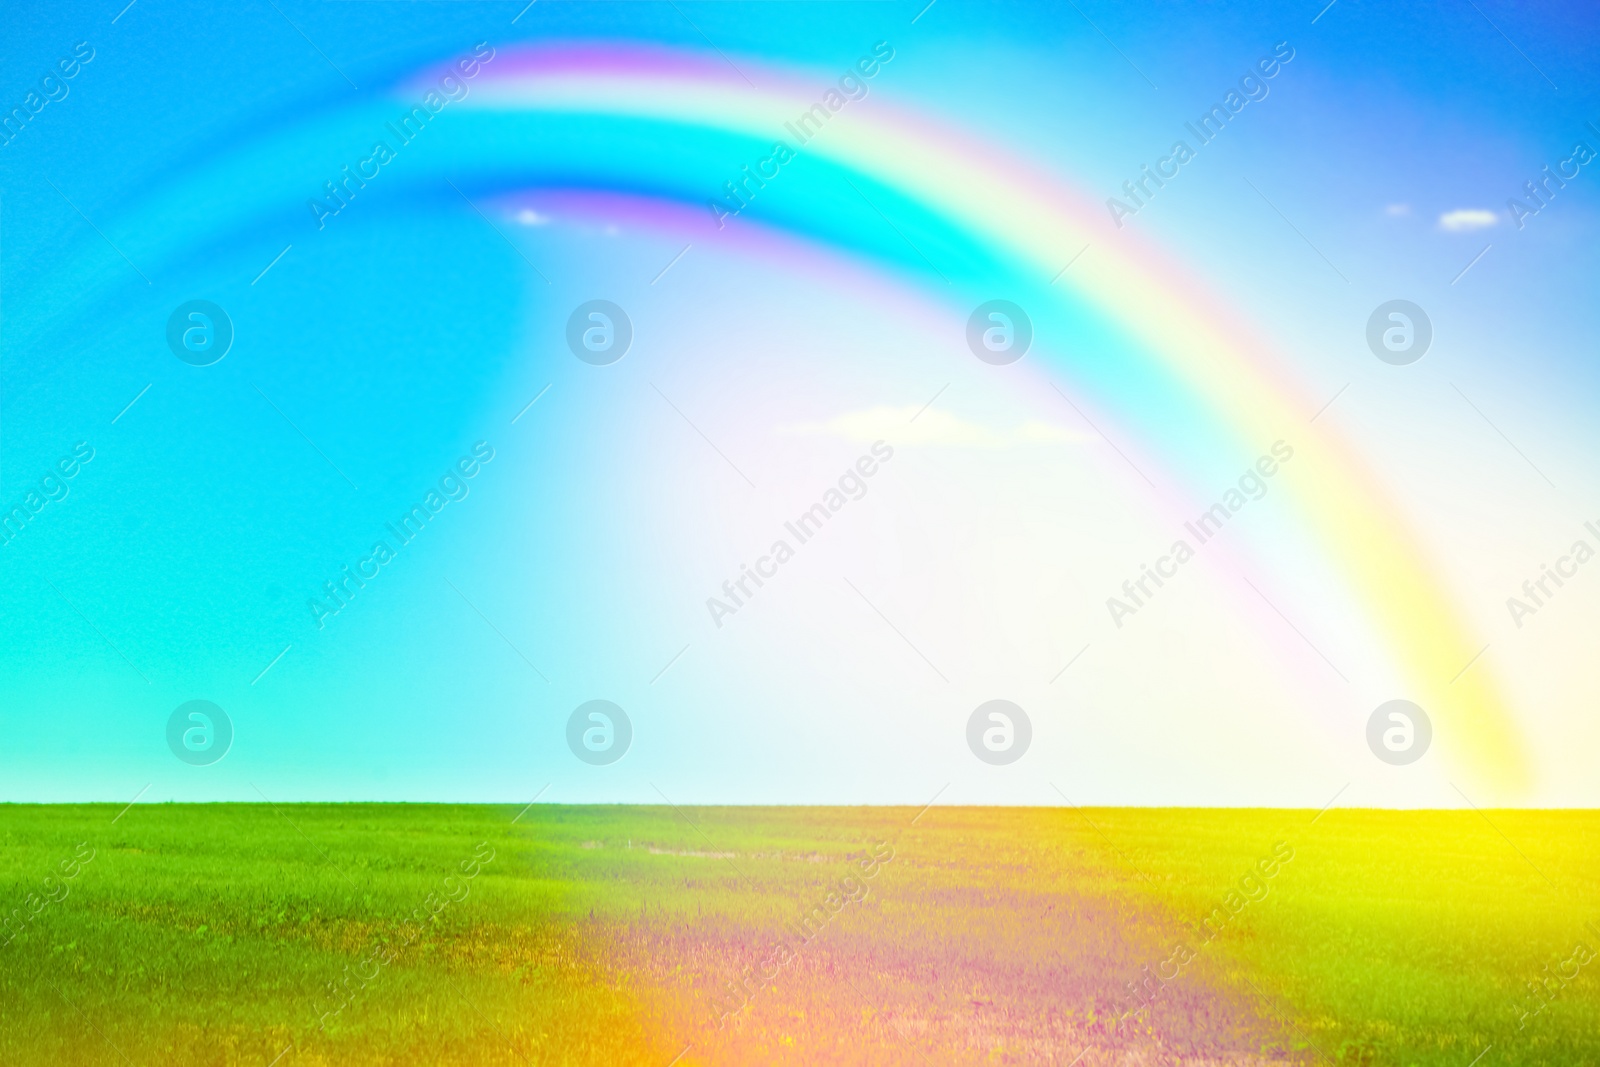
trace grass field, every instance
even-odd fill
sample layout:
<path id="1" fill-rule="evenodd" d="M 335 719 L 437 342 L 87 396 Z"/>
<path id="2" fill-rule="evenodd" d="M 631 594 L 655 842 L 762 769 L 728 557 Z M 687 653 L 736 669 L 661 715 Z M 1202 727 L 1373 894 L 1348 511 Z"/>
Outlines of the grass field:
<path id="1" fill-rule="evenodd" d="M 1600 971 L 1582 945 L 1599 945 L 1600 816 L 1586 812 L 1420 812 L 1125 809 L 927 809 L 585 807 L 499 806 L 241 805 L 0 806 L 4 908 L 12 914 L 0 948 L 0 1064 L 641 1064 L 1014 1064 L 1313 1063 L 1424 1065 L 1600 1064 Z M 1529 996 L 1533 981 L 1548 981 L 1546 999 Z"/>

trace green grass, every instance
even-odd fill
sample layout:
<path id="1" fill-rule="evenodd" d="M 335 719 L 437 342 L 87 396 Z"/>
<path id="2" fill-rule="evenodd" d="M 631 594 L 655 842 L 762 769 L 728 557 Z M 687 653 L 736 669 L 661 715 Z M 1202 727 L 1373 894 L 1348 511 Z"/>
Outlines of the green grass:
<path id="1" fill-rule="evenodd" d="M 1312 812 L 1122 811 L 1095 813 L 1095 820 L 1133 864 L 1145 864 L 1169 912 L 1194 916 L 1208 911 L 1221 888 L 1247 870 L 1255 851 L 1281 839 L 1296 847 L 1296 858 L 1272 881 L 1268 898 L 1244 912 L 1239 930 L 1226 930 L 1214 941 L 1230 977 L 1255 981 L 1264 995 L 1288 1009 L 1301 1031 L 1337 1063 L 1465 1066 L 1492 1044 L 1481 1064 L 1600 1064 L 1600 961 L 1583 969 L 1543 1013 L 1518 1025 L 1529 1006 L 1525 984 L 1568 957 L 1579 939 L 1600 950 L 1600 889 L 1600 812 L 1392 812 L 1334 809 L 1311 823 Z"/>
<path id="2" fill-rule="evenodd" d="M 1600 912 L 1600 816 L 1587 812 L 1414 813 L 1180 810 L 703 808 L 534 806 L 512 824 L 517 808 L 425 805 L 242 805 L 137 805 L 118 818 L 118 806 L 0 806 L 0 906 L 23 914 L 63 888 L 0 953 L 0 1064 L 301 1064 L 598 1064 L 793 1063 L 1072 1063 L 1204 1063 L 1323 1062 L 1464 1067 L 1492 1044 L 1480 1065 L 1600 1063 L 1600 959 L 1582 969 L 1545 1011 L 1518 1029 L 1527 983 L 1567 956 Z M 1208 943 L 1195 928 L 1279 841 L 1295 851 Z M 1169 958 L 1182 941 L 1195 956 L 1140 1015 L 1122 987 Z M 796 960 L 747 985 L 745 1006 L 728 1016 L 727 982 L 771 959 L 779 942 L 799 947 Z M 815 906 L 826 921 L 803 947 L 783 929 Z M 69 882 L 46 884 L 82 843 L 95 854 Z M 867 896 L 831 911 L 825 897 L 848 876 Z M 894 856 L 866 880 L 862 864 L 892 848 Z"/>

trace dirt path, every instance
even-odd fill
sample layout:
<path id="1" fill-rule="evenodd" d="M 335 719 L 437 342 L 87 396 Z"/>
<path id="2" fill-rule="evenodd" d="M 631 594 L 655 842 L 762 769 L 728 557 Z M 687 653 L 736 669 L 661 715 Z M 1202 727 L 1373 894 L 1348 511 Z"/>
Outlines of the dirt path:
<path id="1" fill-rule="evenodd" d="M 1168 962 L 1185 928 L 1176 917 L 1155 912 L 1126 876 L 1053 826 L 1029 825 L 1024 816 L 993 810 L 945 813 L 877 848 L 893 850 L 868 881 L 860 869 L 867 847 L 847 863 L 842 856 L 796 855 L 775 874 L 769 858 L 734 849 L 673 857 L 697 909 L 694 916 L 655 911 L 648 895 L 640 904 L 644 918 L 596 922 L 585 937 L 644 1004 L 656 1048 L 683 1054 L 677 1064 L 887 1064 L 1230 1065 L 1303 1062 L 1266 1006 L 1247 991 L 1226 988 L 1217 960 L 1202 950 L 1141 1014 L 1125 986 Z M 750 874 L 708 885 L 727 865 Z M 854 836 L 864 840 L 882 831 L 863 826 Z"/>

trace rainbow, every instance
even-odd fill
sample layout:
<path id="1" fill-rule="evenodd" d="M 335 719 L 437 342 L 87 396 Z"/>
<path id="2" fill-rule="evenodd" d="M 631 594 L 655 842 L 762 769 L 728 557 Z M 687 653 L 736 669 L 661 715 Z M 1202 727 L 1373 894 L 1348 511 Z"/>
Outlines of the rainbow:
<path id="1" fill-rule="evenodd" d="M 1188 409 L 1185 428 L 1203 424 L 1216 440 L 1251 454 L 1288 433 L 1315 464 L 1315 475 L 1290 479 L 1296 507 L 1316 542 L 1364 609 L 1371 633 L 1390 653 L 1414 700 L 1436 713 L 1436 735 L 1453 761 L 1502 796 L 1527 788 L 1529 771 L 1512 717 L 1485 663 L 1462 673 L 1479 649 L 1419 544 L 1387 502 L 1384 488 L 1334 430 L 1310 424 L 1313 407 L 1283 372 L 1283 363 L 1242 324 L 1219 312 L 1222 302 L 1129 230 L 1112 232 L 1104 206 L 985 145 L 874 100 L 869 108 L 850 101 L 802 150 L 939 221 L 1023 274 L 1049 280 L 1081 248 L 1095 249 L 1085 268 L 1066 271 L 1052 289 L 1058 300 L 1097 310 L 1121 334 L 1127 365 L 1099 374 L 1091 392 L 1123 426 L 1139 422 L 1140 390 L 1154 383 Z M 781 140 L 796 148 L 789 124 L 819 101 L 830 82 L 655 49 L 581 46 L 508 52 L 496 57 L 467 103 L 468 109 L 649 121 L 677 130 L 720 131 L 759 143 Z M 765 213 L 762 219 L 814 235 L 830 228 L 790 201 L 790 210 Z M 1177 465 L 1176 440 L 1153 449 L 1170 470 Z M 617 184 L 649 184 L 650 159 Z M 716 184 L 702 185 L 699 201 L 722 195 Z M 656 194 L 690 200 L 685 191 L 657 187 Z M 892 80 L 892 62 L 878 74 L 878 84 Z M 928 277 L 934 292 L 948 288 Z"/>
<path id="2" fill-rule="evenodd" d="M 767 190 L 749 214 L 722 229 L 708 203 L 790 131 L 786 128 L 837 84 L 838 73 L 816 77 L 656 47 L 568 44 L 502 50 L 473 75 L 468 90 L 362 197 L 416 192 L 465 210 L 444 179 L 471 173 L 467 190 L 493 195 L 530 189 L 660 204 L 639 217 L 673 226 L 700 212 L 707 237 L 769 227 L 864 260 L 888 260 L 962 320 L 1000 276 L 1014 278 L 1040 313 L 1089 323 L 1094 342 L 1046 355 L 1050 371 L 1115 421 L 1167 475 L 1172 493 L 1191 501 L 1215 498 L 1218 470 L 1260 453 L 1280 437 L 1294 440 L 1297 476 L 1285 481 L 1306 536 L 1361 612 L 1361 628 L 1408 690 L 1372 699 L 1406 696 L 1429 709 L 1440 746 L 1476 783 L 1506 798 L 1527 790 L 1531 771 L 1511 712 L 1446 585 L 1358 452 L 1328 425 L 1310 422 L 1316 406 L 1301 394 L 1279 358 L 1197 280 L 1131 230 L 1114 230 L 1102 204 L 985 143 L 887 104 L 892 59 L 803 147 L 797 164 L 831 176 L 859 213 L 864 201 L 917 236 L 879 227 L 881 242 L 839 221 L 839 201 Z M 140 262 L 179 259 L 219 240 L 217 218 L 243 215 L 308 231 L 307 198 L 361 142 L 422 100 L 450 69 L 436 66 L 396 85 L 391 93 L 271 133 L 155 193 L 144 207 L 145 234 L 131 240 Z M 87 278 L 109 287 L 108 268 L 83 259 L 67 275 L 74 298 Z M 780 176 L 772 181 L 806 191 L 805 178 Z M 1194 452 L 1225 460 L 1201 471 Z M 1082 263 L 1062 270 L 1085 247 Z"/>

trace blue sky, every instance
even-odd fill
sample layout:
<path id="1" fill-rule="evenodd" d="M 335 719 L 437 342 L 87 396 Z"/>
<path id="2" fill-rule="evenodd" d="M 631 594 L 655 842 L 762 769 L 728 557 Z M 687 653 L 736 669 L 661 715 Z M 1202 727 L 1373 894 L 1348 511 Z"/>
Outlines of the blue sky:
<path id="1" fill-rule="evenodd" d="M 1353 777 L 1366 803 L 1451 803 L 1441 772 L 1398 777 L 1366 754 L 1302 663 L 1252 666 L 1267 647 L 1198 585 L 1164 623 L 1105 652 L 1103 590 L 1129 566 L 1116 547 L 1156 529 L 1110 458 L 1076 452 L 1067 429 L 1035 451 L 910 447 L 843 532 L 736 629 L 707 631 L 700 604 L 750 540 L 824 489 L 861 446 L 795 429 L 825 415 L 919 403 L 948 380 L 948 417 L 1000 428 L 1071 421 L 987 384 L 944 342 L 919 295 L 841 261 L 833 278 L 726 251 L 684 261 L 670 292 L 642 283 L 673 255 L 674 240 L 585 218 L 501 235 L 447 189 L 378 191 L 317 231 L 296 201 L 256 214 L 241 205 L 390 103 L 397 83 L 472 46 L 583 40 L 652 43 L 829 81 L 878 39 L 897 49 L 862 108 L 893 104 L 989 141 L 1098 199 L 1112 196 L 1281 41 L 1295 50 L 1269 88 L 1130 222 L 1275 343 L 1288 375 L 1325 398 L 1435 552 L 1530 706 L 1525 726 L 1544 755 L 1543 803 L 1594 803 L 1581 654 L 1600 618 L 1579 583 L 1538 637 L 1505 628 L 1504 597 L 1600 512 L 1593 472 L 1596 166 L 1590 165 L 1519 231 L 1505 201 L 1581 139 L 1600 149 L 1594 18 L 1574 6 L 1205 4 L 1194 8 L 920 3 L 537 3 L 261 3 L 230 9 L 141 0 L 125 10 L 70 3 L 32 14 L 4 41 L 0 102 L 9 109 L 82 40 L 95 56 L 0 154 L 0 498 L 9 507 L 81 441 L 95 454 L 1 555 L 1 799 L 152 799 L 509 799 L 626 800 L 917 802 L 952 781 L 951 800 L 1054 803 L 1053 779 L 1086 803 L 1315 803 Z M 480 440 L 496 454 L 396 562 L 320 630 L 305 603 Z M 601 380 L 559 347 L 567 311 L 626 276 L 635 298 L 679 327 Z M 842 625 L 817 590 L 847 574 L 894 591 L 901 623 L 926 613 L 957 679 L 946 692 L 869 616 Z M 1398 295 L 1426 306 L 1439 332 L 1434 353 L 1405 378 L 1371 359 L 1359 340 L 1370 309 Z M 961 738 L 972 705 L 1005 695 L 1037 709 L 1034 754 L 1007 769 L 975 764 Z M 167 315 L 194 297 L 223 303 L 239 330 L 233 350 L 213 368 L 188 367 L 164 348 Z M 631 709 L 637 747 L 611 768 L 581 765 L 561 740 L 571 708 L 600 697 Z M 181 764 L 165 747 L 168 714 L 189 699 L 215 700 L 235 721 L 234 750 L 209 768 Z M 757 504 L 740 501 L 706 435 L 769 460 Z M 150 205 L 209 170 L 243 164 L 191 215 Z M 983 603 L 1016 602 L 1017 633 L 993 646 L 964 627 Z M 918 600 L 914 568 L 936 570 L 960 596 Z M 1094 651 L 1059 690 L 1043 680 L 1087 643 Z M 1155 661 L 1176 688 L 1128 686 Z"/>

